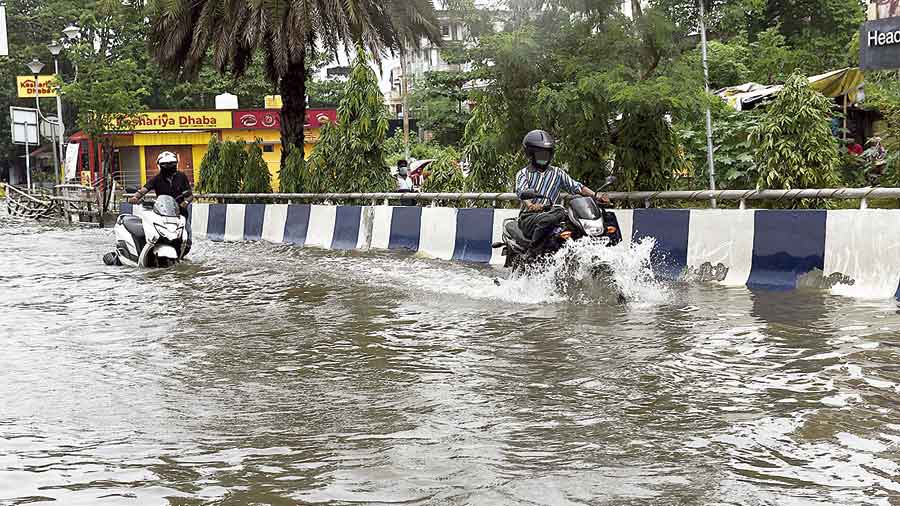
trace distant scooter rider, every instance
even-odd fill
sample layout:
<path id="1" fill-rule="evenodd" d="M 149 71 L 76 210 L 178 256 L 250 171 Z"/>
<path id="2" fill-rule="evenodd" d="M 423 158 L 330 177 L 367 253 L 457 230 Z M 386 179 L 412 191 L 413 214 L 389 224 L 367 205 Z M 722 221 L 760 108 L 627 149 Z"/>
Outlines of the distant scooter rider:
<path id="1" fill-rule="evenodd" d="M 149 179 L 143 187 L 128 200 L 132 204 L 138 204 L 149 191 L 153 190 L 157 196 L 166 195 L 172 196 L 179 204 L 181 215 L 188 219 L 188 208 L 193 199 L 190 182 L 185 174 L 178 170 L 178 158 L 173 152 L 164 151 L 157 156 L 157 164 L 159 171 L 157 175 Z M 192 237 L 189 218 L 187 221 L 186 229 L 188 233 L 189 245 Z"/>
<path id="2" fill-rule="evenodd" d="M 548 132 L 541 130 L 533 130 L 523 138 L 523 148 L 530 163 L 518 172 L 515 183 L 515 189 L 520 198 L 524 191 L 531 190 L 546 197 L 523 201 L 523 207 L 519 217 L 519 227 L 525 235 L 538 249 L 554 230 L 566 217 L 566 213 L 563 209 L 550 207 L 557 201 L 561 189 L 571 194 L 595 198 L 599 203 L 608 204 L 609 200 L 572 178 L 563 170 L 551 165 L 556 145 L 554 139 Z"/>

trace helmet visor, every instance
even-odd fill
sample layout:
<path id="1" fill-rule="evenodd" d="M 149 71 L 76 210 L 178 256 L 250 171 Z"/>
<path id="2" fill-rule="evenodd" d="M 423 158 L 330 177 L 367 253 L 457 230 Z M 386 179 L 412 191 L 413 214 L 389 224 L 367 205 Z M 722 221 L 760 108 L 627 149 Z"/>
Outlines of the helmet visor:
<path id="1" fill-rule="evenodd" d="M 538 149 L 533 151 L 533 160 L 536 165 L 543 167 L 545 167 L 549 165 L 553 157 L 553 150 Z"/>
<path id="2" fill-rule="evenodd" d="M 159 164 L 160 170 L 164 173 L 173 173 L 177 170 L 177 166 L 178 166 L 177 162 L 164 162 Z"/>

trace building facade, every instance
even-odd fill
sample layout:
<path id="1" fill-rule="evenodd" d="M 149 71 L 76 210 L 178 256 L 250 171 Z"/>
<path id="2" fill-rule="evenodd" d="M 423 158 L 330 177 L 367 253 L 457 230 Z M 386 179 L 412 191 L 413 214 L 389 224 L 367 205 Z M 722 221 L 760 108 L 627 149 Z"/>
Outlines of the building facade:
<path id="1" fill-rule="evenodd" d="M 236 110 L 178 111 L 155 111 L 144 113 L 126 129 L 110 132 L 114 149 L 109 169 L 121 186 L 137 188 L 158 172 L 155 161 L 161 151 L 171 151 L 179 157 L 179 167 L 193 184 L 200 179 L 200 167 L 212 135 L 223 141 L 261 142 L 263 157 L 269 167 L 273 183 L 273 189 L 277 189 L 282 149 L 280 137 L 281 118 L 279 109 L 243 109 Z M 79 152 L 76 172 L 83 183 L 96 180 L 102 160 L 95 160 L 95 150 L 90 149 L 90 140 L 79 131 L 69 139 L 70 144 L 78 144 Z M 322 122 L 336 120 L 336 109 L 308 109 L 305 127 L 307 157 L 318 140 Z"/>

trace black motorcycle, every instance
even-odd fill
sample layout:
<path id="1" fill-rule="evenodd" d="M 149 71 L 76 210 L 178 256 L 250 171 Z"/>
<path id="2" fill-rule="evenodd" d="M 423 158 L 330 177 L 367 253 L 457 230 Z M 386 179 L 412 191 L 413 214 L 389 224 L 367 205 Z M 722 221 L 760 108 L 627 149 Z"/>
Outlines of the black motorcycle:
<path id="1" fill-rule="evenodd" d="M 522 231 L 516 218 L 509 219 L 504 222 L 502 242 L 494 243 L 492 248 L 503 248 L 503 253 L 506 257 L 505 266 L 515 271 L 519 271 L 560 250 L 569 241 L 575 241 L 589 238 L 603 243 L 609 247 L 621 243 L 622 234 L 615 214 L 589 197 L 578 196 L 569 199 L 567 206 L 545 206 L 545 211 L 554 207 L 566 209 L 566 216 L 555 228 L 548 238 L 540 244 L 534 244 Z M 524 200 L 547 198 L 531 190 L 526 190 L 519 196 Z M 598 192 L 615 183 L 616 178 L 610 175 Z"/>

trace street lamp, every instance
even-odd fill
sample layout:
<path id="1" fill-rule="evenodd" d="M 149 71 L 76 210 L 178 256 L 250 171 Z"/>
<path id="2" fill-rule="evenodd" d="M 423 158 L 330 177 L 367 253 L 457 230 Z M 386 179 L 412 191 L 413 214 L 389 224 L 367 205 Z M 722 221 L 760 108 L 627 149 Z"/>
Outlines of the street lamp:
<path id="1" fill-rule="evenodd" d="M 63 30 L 63 32 L 69 40 L 75 40 L 80 36 L 81 30 L 77 25 L 71 25 Z"/>
<path id="2" fill-rule="evenodd" d="M 61 90 L 57 89 L 56 97 L 58 121 L 60 133 L 59 140 L 59 146 L 60 160 L 65 160 L 65 129 L 63 117 L 63 113 L 61 99 Z M 58 57 L 63 48 L 62 44 L 58 41 L 54 40 L 48 45 L 48 49 L 54 58 L 54 64 L 56 79 L 61 82 L 61 77 L 59 69 Z M 55 169 L 59 172 L 59 166 Z M 73 28 L 77 30 L 77 26 Z"/>
<path id="3" fill-rule="evenodd" d="M 36 104 L 36 132 L 39 138 L 40 119 L 39 104 L 39 89 L 38 82 L 39 74 L 44 67 L 44 64 L 35 58 L 27 64 L 27 66 L 34 76 L 34 89 Z M 27 140 L 28 134 L 26 124 L 26 161 L 28 181 L 28 186 L 31 190 L 32 182 L 31 184 L 30 163 L 28 149 L 28 144 Z"/>

